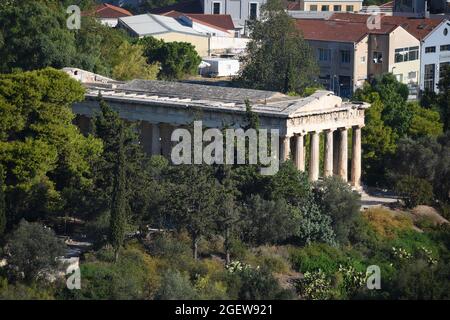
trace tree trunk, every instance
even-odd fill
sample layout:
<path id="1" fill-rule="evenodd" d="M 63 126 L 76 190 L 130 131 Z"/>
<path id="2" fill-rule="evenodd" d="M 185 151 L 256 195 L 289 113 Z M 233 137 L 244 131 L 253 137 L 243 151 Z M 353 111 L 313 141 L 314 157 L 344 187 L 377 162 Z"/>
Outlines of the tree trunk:
<path id="1" fill-rule="evenodd" d="M 226 265 L 228 265 L 231 263 L 230 252 L 230 241 L 229 236 L 230 238 L 229 232 L 230 234 L 229 227 L 227 227 L 225 231 L 225 239 L 224 243 L 226 259 Z"/>
<path id="2" fill-rule="evenodd" d="M 198 260 L 198 237 L 194 236 L 192 238 L 192 244 L 193 256 L 194 260 Z"/>
<path id="3" fill-rule="evenodd" d="M 119 248 L 115 249 L 114 250 L 114 262 L 117 263 L 119 258 Z"/>

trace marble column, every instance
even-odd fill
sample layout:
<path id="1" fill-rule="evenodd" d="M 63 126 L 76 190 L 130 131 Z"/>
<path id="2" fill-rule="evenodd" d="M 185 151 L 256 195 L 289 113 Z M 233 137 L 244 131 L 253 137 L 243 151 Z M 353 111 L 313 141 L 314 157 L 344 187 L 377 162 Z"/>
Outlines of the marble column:
<path id="1" fill-rule="evenodd" d="M 336 176 L 338 176 L 339 160 L 339 151 L 340 139 L 340 135 L 339 130 L 335 130 L 333 133 L 333 174 Z"/>
<path id="2" fill-rule="evenodd" d="M 296 135 L 295 138 L 295 164 L 296 168 L 300 171 L 305 171 L 305 162 L 304 143 L 304 135 Z"/>
<path id="3" fill-rule="evenodd" d="M 339 131 L 340 134 L 339 149 L 338 174 L 346 183 L 348 180 L 348 168 L 347 170 L 348 162 L 348 137 L 347 128 L 340 128 Z"/>
<path id="4" fill-rule="evenodd" d="M 325 131 L 325 139 L 324 170 L 324 176 L 327 177 L 332 175 L 333 173 L 333 130 L 330 129 Z"/>
<path id="5" fill-rule="evenodd" d="M 361 127 L 357 126 L 353 128 L 352 143 L 352 150 L 351 171 L 351 185 L 357 188 L 360 187 L 361 169 Z"/>
<path id="6" fill-rule="evenodd" d="M 161 155 L 161 142 L 160 129 L 160 125 L 158 124 L 152 124 L 152 155 Z"/>
<path id="7" fill-rule="evenodd" d="M 319 152 L 320 148 L 319 147 L 319 143 L 320 139 L 319 132 L 312 132 L 311 135 L 310 157 L 309 176 L 309 180 L 312 181 L 317 181 L 319 177 L 320 156 Z"/>
<path id="8" fill-rule="evenodd" d="M 283 162 L 289 159 L 290 155 L 290 137 L 288 136 L 283 136 L 279 138 L 281 139 L 280 143 L 280 160 Z"/>
<path id="9" fill-rule="evenodd" d="M 139 140 L 140 138 L 140 143 L 143 149 L 146 154 L 152 154 L 152 133 L 153 129 L 152 128 L 152 124 L 146 121 L 142 121 L 141 124 L 141 130 Z"/>

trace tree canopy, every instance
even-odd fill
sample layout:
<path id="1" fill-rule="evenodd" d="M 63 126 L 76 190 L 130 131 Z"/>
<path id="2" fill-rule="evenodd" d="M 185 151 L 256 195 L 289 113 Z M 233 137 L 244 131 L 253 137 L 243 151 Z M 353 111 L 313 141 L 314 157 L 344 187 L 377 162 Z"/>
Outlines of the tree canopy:
<path id="1" fill-rule="evenodd" d="M 251 40 L 247 46 L 247 53 L 242 59 L 243 67 L 237 81 L 243 86 L 251 88 L 284 92 L 303 93 L 306 87 L 315 85 L 314 81 L 318 74 L 318 68 L 312 51 L 301 35 L 301 31 L 296 28 L 294 21 L 285 11 L 282 3 L 278 0 L 270 0 L 262 7 L 260 19 L 249 22 Z"/>

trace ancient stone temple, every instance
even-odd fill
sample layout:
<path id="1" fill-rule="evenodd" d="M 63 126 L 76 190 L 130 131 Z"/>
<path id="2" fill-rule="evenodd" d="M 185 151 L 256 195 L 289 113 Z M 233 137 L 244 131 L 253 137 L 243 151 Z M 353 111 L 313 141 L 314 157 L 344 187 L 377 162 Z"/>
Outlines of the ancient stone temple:
<path id="1" fill-rule="evenodd" d="M 245 115 L 245 99 L 252 105 L 252 110 L 258 114 L 261 128 L 278 129 L 280 134 L 280 160 L 292 159 L 299 170 L 304 171 L 308 166 L 308 174 L 311 181 L 317 180 L 322 170 L 324 176 L 337 175 L 359 188 L 361 173 L 361 129 L 364 125 L 364 110 L 370 106 L 365 103 L 343 102 L 341 98 L 328 91 L 316 91 L 313 95 L 306 97 L 292 97 L 276 92 L 175 82 L 135 80 L 124 83 L 93 75 L 78 69 L 65 69 L 65 71 L 79 79 L 86 87 L 86 100 L 73 105 L 74 112 L 79 115 L 77 124 L 82 128 L 90 123 L 86 120 L 99 110 L 98 97 L 100 92 L 105 101 L 125 119 L 132 121 L 141 121 L 141 142 L 145 151 L 152 154 L 170 155 L 172 145 L 171 134 L 175 128 L 186 126 L 196 120 L 201 119 L 204 126 L 210 128 L 239 127 Z M 323 170 L 320 169 L 320 136 L 323 136 Z M 348 145 L 350 129 L 351 141 L 351 149 Z"/>

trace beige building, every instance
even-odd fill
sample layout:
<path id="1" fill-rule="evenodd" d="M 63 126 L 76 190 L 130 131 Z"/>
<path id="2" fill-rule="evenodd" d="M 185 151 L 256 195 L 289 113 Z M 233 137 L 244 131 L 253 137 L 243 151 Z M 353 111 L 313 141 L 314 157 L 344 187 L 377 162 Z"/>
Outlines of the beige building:
<path id="1" fill-rule="evenodd" d="M 408 85 L 411 90 L 416 89 L 418 85 L 420 68 L 419 51 L 420 41 L 402 27 L 393 25 L 389 31 L 372 33 L 370 37 L 369 46 L 369 55 L 371 60 L 368 66 L 368 73 L 369 77 L 389 72 L 394 74 L 397 80 Z"/>
<path id="2" fill-rule="evenodd" d="M 304 11 L 310 11 L 333 12 L 357 12 L 361 10 L 363 1 L 361 0 L 331 0 L 326 1 L 318 0 L 299 0 L 299 10 Z"/>
<path id="3" fill-rule="evenodd" d="M 367 15 L 339 13 L 333 15 L 328 19 L 297 19 L 296 23 L 306 39 L 315 52 L 320 69 L 320 81 L 328 89 L 343 97 L 348 97 L 369 78 L 388 72 L 393 73 L 400 82 L 408 85 L 412 95 L 417 94 L 418 85 L 420 77 L 420 58 L 419 53 L 420 43 L 412 28 L 398 21 L 383 20 L 378 28 L 368 29 Z"/>
<path id="4" fill-rule="evenodd" d="M 193 45 L 200 56 L 207 56 L 209 53 L 209 36 L 197 31 L 190 27 L 183 25 L 174 18 L 164 16 L 149 14 L 140 15 L 121 18 L 119 20 L 118 26 L 128 31 L 132 36 L 142 38 L 140 37 L 152 36 L 158 39 L 164 40 L 166 42 L 181 41 L 190 43 Z"/>
<path id="5" fill-rule="evenodd" d="M 368 51 L 369 35 L 365 26 L 359 23 L 353 23 L 310 19 L 296 20 L 297 27 L 301 31 L 316 55 L 320 70 L 320 82 L 329 90 L 342 97 L 349 97 L 359 87 L 361 87 L 368 77 L 367 61 Z"/>

